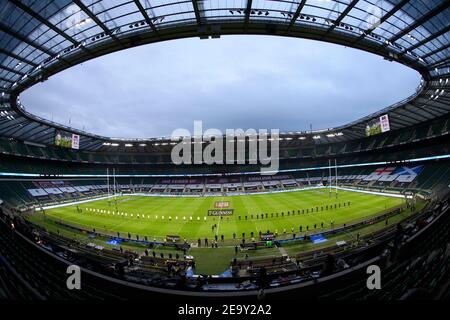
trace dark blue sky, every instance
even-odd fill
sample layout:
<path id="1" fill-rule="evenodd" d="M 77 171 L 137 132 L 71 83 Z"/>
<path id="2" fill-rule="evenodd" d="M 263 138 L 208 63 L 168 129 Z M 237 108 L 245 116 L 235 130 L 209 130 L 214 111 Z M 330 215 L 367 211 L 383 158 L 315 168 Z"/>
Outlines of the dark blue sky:
<path id="1" fill-rule="evenodd" d="M 70 119 L 71 126 L 98 134 L 113 137 L 142 138 L 169 135 L 177 128 L 186 128 L 193 131 L 193 120 L 202 120 L 205 128 L 256 128 L 272 128 L 288 131 L 307 130 L 311 122 L 314 129 L 322 129 L 345 124 L 383 108 L 412 94 L 420 81 L 420 75 L 414 71 L 371 54 L 335 45 L 315 41 L 263 36 L 230 36 L 215 40 L 190 39 L 173 41 L 126 50 L 93 60 L 65 71 L 23 93 L 21 100 L 28 110 L 38 115 L 67 125 Z"/>

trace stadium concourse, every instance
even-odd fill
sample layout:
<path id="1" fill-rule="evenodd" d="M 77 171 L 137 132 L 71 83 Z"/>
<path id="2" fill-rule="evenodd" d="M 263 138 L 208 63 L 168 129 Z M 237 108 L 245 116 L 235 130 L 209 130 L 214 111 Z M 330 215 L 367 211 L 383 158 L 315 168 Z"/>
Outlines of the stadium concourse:
<path id="1" fill-rule="evenodd" d="M 178 298 L 201 301 L 239 298 L 243 300 L 300 298 L 311 299 L 407 299 L 419 296 L 431 299 L 449 299 L 450 265 L 450 118 L 449 1 L 402 0 L 370 1 L 361 0 L 321 1 L 219 1 L 176 1 L 155 3 L 151 1 L 35 1 L 7 0 L 0 3 L 0 233 L 0 297 L 7 299 L 107 299 Z M 279 171 L 273 175 L 260 175 L 261 165 L 252 163 L 247 155 L 244 164 L 174 164 L 170 156 L 174 143 L 170 138 L 117 139 L 96 135 L 56 123 L 29 113 L 20 101 L 20 94 L 37 83 L 73 66 L 106 54 L 145 44 L 188 37 L 213 38 L 235 34 L 286 36 L 325 41 L 366 51 L 414 69 L 423 77 L 414 95 L 380 111 L 339 127 L 313 131 L 282 132 L 279 136 Z M 78 265 L 83 274 L 83 290 L 71 290 L 66 286 L 68 266 Z M 371 290 L 367 285 L 367 267 L 380 266 L 383 290 Z M 79 18 L 75 31 L 70 25 L 74 14 Z"/>

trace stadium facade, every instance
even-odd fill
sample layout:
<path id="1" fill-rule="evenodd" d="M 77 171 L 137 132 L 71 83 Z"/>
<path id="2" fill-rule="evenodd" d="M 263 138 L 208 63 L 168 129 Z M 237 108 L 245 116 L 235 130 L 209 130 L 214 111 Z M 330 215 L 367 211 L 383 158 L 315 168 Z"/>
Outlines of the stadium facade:
<path id="1" fill-rule="evenodd" d="M 355 0 L 328 1 L 312 0 L 284 1 L 125 1 L 35 1 L 7 0 L 0 3 L 0 162 L 2 259 L 0 278 L 5 285 L 2 292 L 6 297 L 91 299 L 98 298 L 179 296 L 195 298 L 236 297 L 255 299 L 264 287 L 266 298 L 294 297 L 397 299 L 419 292 L 431 298 L 445 298 L 445 281 L 450 271 L 449 260 L 450 112 L 450 1 L 402 0 L 377 1 Z M 176 142 L 167 137 L 144 139 L 123 139 L 104 137 L 74 129 L 33 115 L 20 103 L 20 94 L 31 86 L 84 61 L 131 47 L 190 37 L 205 39 L 238 34 L 282 36 L 324 41 L 363 50 L 414 69 L 422 75 L 421 83 L 412 96 L 356 121 L 334 128 L 304 132 L 284 132 L 279 135 L 279 172 L 267 179 L 259 175 L 260 166 L 249 163 L 220 165 L 193 164 L 174 165 L 171 160 L 171 150 Z M 241 261 L 249 272 L 240 277 L 193 278 L 160 269 L 160 264 L 166 266 L 168 258 L 150 257 L 104 249 L 102 253 L 33 224 L 26 217 L 48 206 L 111 195 L 111 183 L 115 192 L 167 196 L 225 196 L 298 190 L 317 186 L 336 187 L 375 193 L 387 193 L 425 201 L 426 205 L 398 225 L 389 225 L 342 249 L 338 244 L 323 249 L 299 254 L 295 261 L 249 260 Z M 83 270 L 85 290 L 69 290 L 65 287 L 67 266 L 77 262 Z M 365 287 L 367 266 L 381 265 L 387 290 L 373 291 Z M 174 261 L 172 265 L 189 264 L 187 255 L 183 255 L 182 262 Z M 414 210 L 414 203 L 405 200 L 407 210 Z M 332 259 L 342 259 L 348 267 L 342 267 Z M 96 230 L 79 230 L 97 236 Z M 184 250 L 182 242 L 177 249 Z M 346 233 L 348 226 L 341 226 Z"/>

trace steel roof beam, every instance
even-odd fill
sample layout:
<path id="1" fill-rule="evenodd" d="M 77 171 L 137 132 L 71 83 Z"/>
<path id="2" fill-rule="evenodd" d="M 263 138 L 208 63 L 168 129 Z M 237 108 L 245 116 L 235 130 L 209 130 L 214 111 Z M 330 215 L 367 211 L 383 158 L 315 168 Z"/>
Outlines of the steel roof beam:
<path id="1" fill-rule="evenodd" d="M 9 83 L 13 84 L 14 82 L 14 81 L 1 77 L 0 76 L 0 81 L 8 82 Z"/>
<path id="2" fill-rule="evenodd" d="M 433 114 L 434 114 L 435 111 L 435 118 L 440 117 L 446 113 L 450 111 L 450 109 L 446 109 L 438 106 L 435 104 L 430 104 L 426 102 L 423 102 L 421 107 L 416 104 L 412 104 L 415 106 L 419 108 L 423 108 L 429 112 Z"/>
<path id="3" fill-rule="evenodd" d="M 344 134 L 344 136 L 351 136 L 355 138 L 359 138 L 363 136 L 363 134 L 362 133 L 358 133 L 348 130 L 350 131 L 345 131 Z"/>
<path id="4" fill-rule="evenodd" d="M 245 24 L 249 24 L 248 23 L 250 19 L 252 4 L 252 0 L 247 0 L 247 4 L 245 14 L 245 21 L 244 19 Z"/>
<path id="5" fill-rule="evenodd" d="M 402 0 L 383 16 L 380 18 L 379 22 L 375 24 L 371 27 L 366 30 L 356 41 L 355 43 L 359 42 L 361 40 L 366 37 L 366 36 L 372 32 L 388 19 L 394 15 L 396 13 L 406 4 L 411 0 Z"/>
<path id="6" fill-rule="evenodd" d="M 42 24 L 43 24 L 72 43 L 73 44 L 78 45 L 79 43 L 71 37 L 51 23 L 29 7 L 29 6 L 24 5 L 21 1 L 17 0 L 8 0 L 10 1 L 17 7 L 31 16 Z"/>
<path id="7" fill-rule="evenodd" d="M 83 142 L 82 150 L 99 150 L 103 145 L 103 141 L 99 141 L 91 140 L 87 142 Z M 80 145 L 81 147 L 81 142 Z"/>
<path id="8" fill-rule="evenodd" d="M 11 52 L 4 50 L 6 49 L 0 48 L 0 53 L 8 56 L 14 59 L 30 65 L 34 67 L 38 67 L 38 64 L 35 63 L 25 58 L 23 58 Z"/>
<path id="9" fill-rule="evenodd" d="M 31 16 L 42 24 L 46 26 L 70 42 L 74 45 L 78 47 L 80 43 L 68 35 L 46 19 L 30 8 L 22 3 L 21 1 L 17 0 L 10 0 L 14 5 Z M 89 54 L 91 54 L 90 50 L 81 45 L 81 49 Z"/>
<path id="10" fill-rule="evenodd" d="M 6 135 L 10 135 L 16 131 L 18 126 L 20 130 L 23 126 L 29 125 L 30 123 L 27 119 L 21 118 L 13 118 L 15 119 L 11 121 L 10 125 L 3 128 L 1 129 L 5 129 L 7 130 L 3 133 Z"/>
<path id="11" fill-rule="evenodd" d="M 411 126 L 411 122 L 405 120 L 399 117 L 399 115 L 395 114 L 389 114 L 389 118 L 391 123 L 392 123 L 392 120 L 397 123 L 402 127 L 409 126 Z"/>
<path id="12" fill-rule="evenodd" d="M 406 50 L 409 51 L 411 51 L 429 42 L 450 31 L 450 23 L 448 26 L 436 33 L 435 33 L 428 37 L 407 48 Z M 407 52 L 404 52 L 400 54 L 403 55 Z"/>
<path id="13" fill-rule="evenodd" d="M 197 23 L 199 26 L 201 23 L 201 17 L 198 5 L 197 0 L 192 0 L 192 4 Z"/>
<path id="14" fill-rule="evenodd" d="M 26 74 L 24 73 L 19 71 L 8 67 L 3 65 L 0 65 L 0 69 L 2 69 L 9 72 L 14 73 L 18 75 L 23 76 Z"/>
<path id="15" fill-rule="evenodd" d="M 449 48 L 450 48 L 450 44 L 448 44 L 444 46 L 436 49 L 422 56 L 422 59 L 425 59 L 433 55 Z"/>
<path id="16" fill-rule="evenodd" d="M 348 4 L 348 5 L 345 9 L 339 16 L 331 27 L 329 28 L 328 29 L 324 36 L 324 37 L 326 36 L 334 30 L 342 21 L 356 5 L 359 1 L 360 0 L 352 0 L 352 2 Z"/>
<path id="17" fill-rule="evenodd" d="M 440 89 L 449 90 L 450 92 L 450 87 L 448 85 L 444 85 L 438 84 L 439 85 L 434 85 L 429 88 L 430 92 L 431 91 L 438 89 Z M 434 81 L 436 81 L 435 79 Z"/>
<path id="18" fill-rule="evenodd" d="M 30 124 L 32 123 L 23 124 L 21 123 L 16 125 L 18 126 L 13 131 L 9 133 L 9 135 L 16 136 L 16 138 L 23 139 L 21 140 L 26 140 L 25 133 L 26 132 L 19 132 L 24 130 L 26 131 L 30 131 L 27 129 L 25 129 L 29 126 L 34 127 Z"/>
<path id="19" fill-rule="evenodd" d="M 103 24 L 93 12 L 85 5 L 79 0 L 73 0 L 74 3 L 84 12 L 103 30 L 106 34 L 111 35 L 111 30 L 108 29 L 105 24 Z"/>
<path id="20" fill-rule="evenodd" d="M 28 120 L 23 118 L 15 118 L 14 116 L 14 119 L 9 121 L 7 126 L 4 126 L 0 129 L 2 130 L 4 135 L 10 135 L 11 130 L 14 131 L 18 125 L 22 124 L 22 125 L 28 122 Z"/>
<path id="21" fill-rule="evenodd" d="M 413 120 L 412 125 L 416 123 L 424 121 L 425 120 L 415 117 L 417 115 L 415 114 L 406 108 L 406 104 L 405 106 L 397 111 L 397 113 L 399 116 L 400 117 L 405 117 L 409 119 Z"/>
<path id="22" fill-rule="evenodd" d="M 434 113 L 430 110 L 426 108 L 425 109 L 425 105 L 420 106 L 416 104 L 412 103 L 411 104 L 412 106 L 417 108 L 430 115 L 434 118 L 441 116 L 443 114 L 438 113 Z"/>
<path id="23" fill-rule="evenodd" d="M 446 57 L 444 58 L 434 62 L 433 64 L 428 65 L 429 68 L 442 67 L 442 65 L 444 65 L 450 61 L 450 57 Z"/>
<path id="24" fill-rule="evenodd" d="M 6 119 L 0 119 L 0 135 L 10 138 L 3 132 L 8 129 L 11 125 L 11 120 L 9 120 L 5 118 Z M 6 126 L 7 125 L 9 126 Z"/>
<path id="25" fill-rule="evenodd" d="M 360 134 L 358 134 L 354 132 L 350 132 L 352 131 L 344 133 L 345 136 L 351 136 L 356 139 L 360 138 L 364 135 Z"/>
<path id="26" fill-rule="evenodd" d="M 390 42 L 393 43 L 416 28 L 432 18 L 443 11 L 450 7 L 450 1 L 445 1 L 418 19 L 413 22 L 415 23 L 413 23 L 389 39 Z"/>
<path id="27" fill-rule="evenodd" d="M 55 134 L 55 132 L 53 128 L 49 128 L 44 130 L 43 130 L 35 135 L 33 138 L 37 139 L 37 138 L 44 143 L 50 145 L 52 141 L 52 138 Z M 48 141 L 45 140 L 49 139 L 48 140 Z M 49 130 L 51 131 L 48 131 Z M 46 132 L 47 131 L 49 132 Z"/>
<path id="28" fill-rule="evenodd" d="M 38 133 L 49 129 L 42 125 L 36 125 L 34 126 L 30 126 L 32 127 L 21 135 L 26 136 L 25 138 L 30 137 L 30 136 L 35 137 Z"/>
<path id="29" fill-rule="evenodd" d="M 40 128 L 33 136 L 33 140 L 36 141 L 41 142 L 39 143 L 44 143 L 44 140 L 42 138 L 46 136 L 49 132 L 47 131 L 51 129 L 47 128 Z"/>
<path id="30" fill-rule="evenodd" d="M 98 25 L 102 30 L 114 40 L 120 43 L 121 44 L 120 40 L 112 33 L 110 29 L 106 27 L 106 25 L 102 22 L 100 20 L 90 9 L 79 0 L 73 0 L 74 3 Z"/>
<path id="31" fill-rule="evenodd" d="M 299 3 L 295 13 L 294 14 L 288 27 L 287 32 L 289 32 L 289 31 L 295 23 L 299 16 L 300 16 L 301 12 L 303 9 L 306 3 L 306 0 L 301 0 L 301 2 Z"/>
<path id="32" fill-rule="evenodd" d="M 24 36 L 16 32 L 1 22 L 0 23 L 0 31 L 1 31 L 20 41 L 29 45 L 52 57 L 53 57 L 57 54 L 38 44 Z"/>
<path id="33" fill-rule="evenodd" d="M 147 23 L 153 31 L 154 32 L 157 34 L 158 34 L 158 31 L 148 15 L 146 11 L 142 5 L 140 1 L 141 0 L 134 0 L 134 2 L 138 8 L 141 14 L 144 18 Z"/>
<path id="34" fill-rule="evenodd" d="M 421 122 L 422 120 L 412 117 L 406 113 L 408 113 L 408 111 L 403 109 L 401 114 L 398 112 L 389 114 L 389 117 L 394 116 L 398 119 L 401 119 L 410 125 L 410 126 L 413 125 L 418 122 Z"/>
<path id="35" fill-rule="evenodd" d="M 440 108 L 448 112 L 449 110 L 450 112 L 450 98 L 444 96 L 440 96 L 439 98 L 435 100 L 433 99 L 425 99 L 424 97 L 425 102 L 423 102 L 423 103 L 436 108 Z M 445 107 L 440 107 L 440 106 L 444 106 Z"/>

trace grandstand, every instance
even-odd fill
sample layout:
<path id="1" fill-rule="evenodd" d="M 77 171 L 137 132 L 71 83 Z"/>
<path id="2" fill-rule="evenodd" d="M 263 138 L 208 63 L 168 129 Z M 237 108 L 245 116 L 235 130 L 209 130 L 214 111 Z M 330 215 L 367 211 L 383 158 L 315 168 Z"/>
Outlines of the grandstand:
<path id="1" fill-rule="evenodd" d="M 364 16 L 369 14 L 366 1 L 237 1 L 230 7 L 230 1 L 175 1 L 152 6 L 152 1 L 97 1 L 88 6 L 85 1 L 46 1 L 44 5 L 17 0 L 0 2 L 0 11 L 11 17 L 0 21 L 0 284 L 0 299 L 64 299 L 89 300 L 150 298 L 230 301 L 237 297 L 253 302 L 263 291 L 265 299 L 310 298 L 328 300 L 378 300 L 411 299 L 420 294 L 430 299 L 448 299 L 450 267 L 450 96 L 449 31 L 450 3 L 446 1 L 380 1 L 380 23 L 367 28 Z M 361 119 L 332 129 L 280 133 L 279 139 L 279 171 L 272 175 L 261 175 L 261 165 L 251 163 L 247 154 L 244 164 L 174 164 L 171 158 L 173 144 L 171 138 L 131 139 L 114 139 L 71 128 L 30 114 L 20 100 L 21 93 L 37 83 L 73 66 L 102 55 L 137 46 L 188 37 L 213 38 L 235 34 L 286 36 L 325 41 L 363 50 L 419 71 L 423 80 L 413 96 Z M 70 17 L 65 9 L 73 4 L 79 14 L 92 22 L 86 30 L 75 35 L 61 27 Z M 65 287 L 69 265 L 78 265 L 83 273 L 83 290 L 70 290 Z M 382 270 L 383 290 L 368 290 L 366 267 L 377 264 Z M 390 130 L 367 136 L 367 125 L 387 118 Z M 68 147 L 56 143 L 62 134 L 69 136 L 73 144 Z"/>

